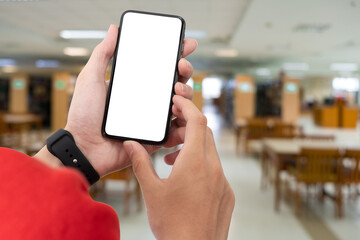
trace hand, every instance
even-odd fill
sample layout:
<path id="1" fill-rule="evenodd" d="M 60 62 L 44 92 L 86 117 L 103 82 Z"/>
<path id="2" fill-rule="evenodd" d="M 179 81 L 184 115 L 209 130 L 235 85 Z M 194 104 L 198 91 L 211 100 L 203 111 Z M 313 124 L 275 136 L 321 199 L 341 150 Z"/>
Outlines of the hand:
<path id="1" fill-rule="evenodd" d="M 101 133 L 101 129 L 108 87 L 108 82 L 105 82 L 105 77 L 106 69 L 113 55 L 116 45 L 118 30 L 117 26 L 111 25 L 105 38 L 94 50 L 88 62 L 79 75 L 77 79 L 76 85 L 69 112 L 67 122 L 65 129 L 69 131 L 73 136 L 77 145 L 93 166 L 101 177 L 109 173 L 129 166 L 130 162 L 127 155 L 124 151 L 122 142 L 108 139 L 103 137 Z M 179 81 L 175 86 L 175 93 L 191 100 L 193 93 L 191 88 L 185 84 L 193 73 L 193 67 L 186 59 L 181 59 L 178 64 L 179 76 Z M 44 162 L 48 159 L 52 159 L 51 165 L 56 166 L 60 164 L 58 160 L 48 153 L 45 147 L 35 156 Z M 183 57 L 185 57 L 194 51 L 197 44 L 195 40 L 189 39 L 184 40 Z M 165 146 L 170 147 L 175 146 L 181 143 L 176 135 L 176 124 L 170 129 L 168 142 Z M 158 148 L 147 146 L 146 148 L 150 154 Z"/>
<path id="2" fill-rule="evenodd" d="M 174 96 L 173 114 L 184 123 L 183 127 L 178 128 L 179 136 L 185 141 L 182 149 L 166 156 L 166 162 L 174 166 L 168 179 L 160 179 L 156 173 L 146 150 L 138 142 L 128 141 L 124 143 L 125 149 L 131 159 L 134 172 L 141 187 L 147 209 L 150 226 L 157 239 L 227 239 L 228 231 L 235 200 L 233 192 L 224 175 L 218 155 L 211 130 L 207 127 L 206 117 L 197 109 L 191 101 L 180 96 Z"/>

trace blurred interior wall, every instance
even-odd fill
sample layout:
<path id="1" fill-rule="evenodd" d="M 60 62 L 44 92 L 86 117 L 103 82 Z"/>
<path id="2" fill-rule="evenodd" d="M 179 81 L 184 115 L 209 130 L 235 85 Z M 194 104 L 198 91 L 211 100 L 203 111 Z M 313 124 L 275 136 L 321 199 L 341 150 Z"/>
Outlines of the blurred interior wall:
<path id="1" fill-rule="evenodd" d="M 27 113 L 28 111 L 28 101 L 29 81 L 28 76 L 24 74 L 15 74 L 11 76 L 10 84 L 9 89 L 10 87 L 10 92 L 9 111 L 12 113 Z"/>
<path id="2" fill-rule="evenodd" d="M 308 76 L 310 77 L 306 77 L 302 80 L 301 81 L 301 85 L 303 89 L 304 93 L 304 99 L 305 101 L 314 100 L 320 103 L 322 102 L 324 98 L 329 97 L 333 92 L 332 83 L 333 77 L 331 76 Z"/>

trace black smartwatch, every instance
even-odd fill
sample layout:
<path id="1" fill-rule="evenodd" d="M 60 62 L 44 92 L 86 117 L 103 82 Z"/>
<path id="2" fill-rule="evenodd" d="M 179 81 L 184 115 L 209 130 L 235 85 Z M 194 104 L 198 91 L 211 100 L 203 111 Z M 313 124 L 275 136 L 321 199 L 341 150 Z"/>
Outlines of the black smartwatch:
<path id="1" fill-rule="evenodd" d="M 90 163 L 76 145 L 75 141 L 71 133 L 63 129 L 59 129 L 46 140 L 47 148 L 49 151 L 51 153 L 59 159 L 66 166 L 74 167 L 82 172 L 87 179 L 91 186 L 93 184 L 100 179 L 99 175 Z"/>

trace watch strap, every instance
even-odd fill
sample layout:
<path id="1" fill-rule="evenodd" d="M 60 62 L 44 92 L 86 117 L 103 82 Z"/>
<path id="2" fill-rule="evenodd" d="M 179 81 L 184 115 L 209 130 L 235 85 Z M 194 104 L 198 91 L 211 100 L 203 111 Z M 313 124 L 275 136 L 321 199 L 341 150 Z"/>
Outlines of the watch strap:
<path id="1" fill-rule="evenodd" d="M 62 162 L 65 166 L 69 166 L 77 169 L 81 171 L 91 185 L 95 183 L 95 182 L 99 180 L 99 175 L 87 159 L 76 145 L 75 141 L 71 133 L 63 129 L 59 129 L 46 140 L 47 145 L 47 149 Z"/>

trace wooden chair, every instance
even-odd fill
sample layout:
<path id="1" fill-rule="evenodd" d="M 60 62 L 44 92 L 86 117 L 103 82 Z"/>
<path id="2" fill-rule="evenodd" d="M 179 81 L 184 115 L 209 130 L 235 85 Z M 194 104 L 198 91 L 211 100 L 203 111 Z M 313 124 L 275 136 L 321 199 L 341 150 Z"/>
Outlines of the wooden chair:
<path id="1" fill-rule="evenodd" d="M 250 151 L 250 141 L 256 140 L 260 140 L 265 137 L 270 135 L 271 131 L 265 121 L 260 121 L 258 122 L 254 121 L 250 121 L 244 128 L 244 139 L 245 153 L 247 153 L 247 155 Z"/>
<path id="2" fill-rule="evenodd" d="M 10 129 L 8 124 L 4 121 L 4 115 L 7 113 L 0 112 L 0 146 L 2 147 L 15 148 L 19 148 L 21 141 L 20 134 L 17 132 Z"/>
<path id="3" fill-rule="evenodd" d="M 339 153 L 338 149 L 316 149 L 304 148 L 298 156 L 295 169 L 290 170 L 290 174 L 295 178 L 296 182 L 296 188 L 294 196 L 295 204 L 295 213 L 299 216 L 301 210 L 300 205 L 301 196 L 300 191 L 301 184 L 307 185 L 321 183 L 319 184 L 331 183 L 335 184 L 336 190 L 335 196 L 331 198 L 335 201 L 337 208 L 336 215 L 340 217 L 342 216 L 342 202 L 341 189 L 340 174 L 342 170 L 341 161 L 341 157 Z"/>
<path id="4" fill-rule="evenodd" d="M 341 173 L 341 180 L 342 184 L 349 186 L 354 185 L 357 191 L 358 191 L 357 187 L 360 183 L 360 150 L 352 150 L 348 149 L 345 153 L 342 165 L 343 165 L 343 170 Z M 359 195 L 359 192 L 356 192 L 357 195 Z"/>
<path id="5" fill-rule="evenodd" d="M 137 203 L 137 211 L 141 211 L 142 209 L 142 203 L 141 190 L 138 182 L 136 179 L 131 167 L 129 167 L 124 169 L 110 174 L 102 178 L 101 179 L 100 184 L 102 184 L 101 189 L 102 187 L 104 191 L 105 185 L 107 180 L 118 180 L 125 181 L 124 202 L 124 215 L 128 215 L 130 212 L 130 206 L 131 198 L 134 194 L 135 195 Z M 136 183 L 135 189 L 132 191 L 130 187 L 132 181 Z"/>
<path id="6" fill-rule="evenodd" d="M 296 125 L 285 123 L 276 123 L 272 128 L 272 132 L 270 137 L 279 138 L 293 138 L 298 135 L 298 128 Z"/>

